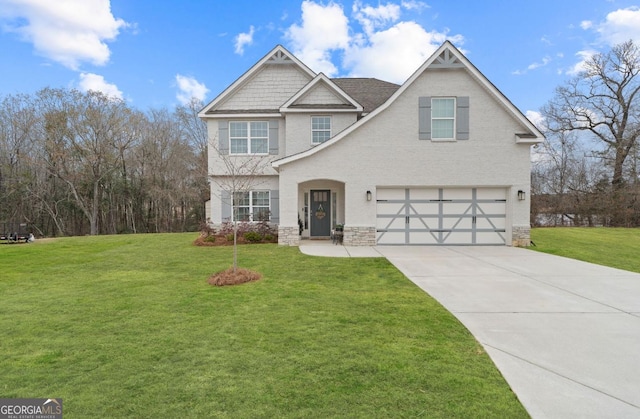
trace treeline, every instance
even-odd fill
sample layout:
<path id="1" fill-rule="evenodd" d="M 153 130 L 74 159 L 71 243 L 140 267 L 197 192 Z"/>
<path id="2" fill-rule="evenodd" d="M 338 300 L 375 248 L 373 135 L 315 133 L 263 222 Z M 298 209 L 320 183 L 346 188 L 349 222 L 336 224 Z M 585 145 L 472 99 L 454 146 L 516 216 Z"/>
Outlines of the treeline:
<path id="1" fill-rule="evenodd" d="M 131 107 L 125 101 L 92 91 L 83 93 L 76 90 L 46 88 L 33 95 L 19 94 L 0 98 L 0 230 L 4 223 L 27 223 L 30 230 L 39 236 L 194 231 L 205 218 L 205 202 L 210 198 L 207 177 L 207 126 L 197 118 L 197 113 L 202 104 L 196 101 L 173 110 L 158 109 L 142 112 Z"/>

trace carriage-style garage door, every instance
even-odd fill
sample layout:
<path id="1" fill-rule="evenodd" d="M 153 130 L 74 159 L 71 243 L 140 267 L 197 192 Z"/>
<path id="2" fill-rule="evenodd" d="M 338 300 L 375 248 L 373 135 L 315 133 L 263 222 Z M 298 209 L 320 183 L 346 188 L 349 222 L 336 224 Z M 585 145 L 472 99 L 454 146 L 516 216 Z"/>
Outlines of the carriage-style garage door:
<path id="1" fill-rule="evenodd" d="M 505 225 L 506 211 L 506 189 L 500 188 L 377 188 L 377 243 L 381 245 L 403 244 L 424 245 L 504 245 L 506 241 Z"/>

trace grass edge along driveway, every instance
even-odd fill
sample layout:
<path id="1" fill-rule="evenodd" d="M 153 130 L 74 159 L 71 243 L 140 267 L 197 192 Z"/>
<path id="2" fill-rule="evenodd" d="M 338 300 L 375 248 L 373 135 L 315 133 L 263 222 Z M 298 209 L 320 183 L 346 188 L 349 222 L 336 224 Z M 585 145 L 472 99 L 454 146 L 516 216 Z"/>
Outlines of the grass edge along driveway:
<path id="1" fill-rule="evenodd" d="M 216 289 L 205 282 L 209 274 L 230 267 L 232 248 L 193 247 L 194 233 L 63 238 L 24 245 L 0 246 L 0 368 L 0 398 L 62 397 L 65 418 L 112 417 L 330 418 L 413 417 L 445 418 L 494 417 L 528 417 L 525 411 L 480 345 L 452 315 L 408 280 L 385 259 L 318 258 L 301 254 L 297 248 L 263 245 L 242 246 L 239 250 L 239 265 L 262 273 L 264 278 L 258 282 Z"/>

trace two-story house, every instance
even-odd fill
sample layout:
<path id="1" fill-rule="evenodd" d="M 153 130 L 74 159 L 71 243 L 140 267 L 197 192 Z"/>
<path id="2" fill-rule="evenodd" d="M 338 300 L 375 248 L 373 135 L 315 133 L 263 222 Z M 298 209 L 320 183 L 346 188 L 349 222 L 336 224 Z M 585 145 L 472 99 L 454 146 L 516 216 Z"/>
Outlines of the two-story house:
<path id="1" fill-rule="evenodd" d="M 278 224 L 279 244 L 298 245 L 301 239 L 328 238 L 336 224 L 344 225 L 344 245 L 529 245 L 530 145 L 543 141 L 543 134 L 459 51 L 448 40 L 402 85 L 366 78 L 331 78 L 315 73 L 282 46 L 277 46 L 203 109 L 198 116 L 207 122 L 210 141 L 209 170 L 211 178 L 228 175 L 224 159 L 239 161 L 265 156 L 272 164 L 261 172 L 258 187 L 242 192 L 234 201 L 218 182 L 211 182 L 211 197 L 208 213 L 212 223 L 219 224 L 234 217 L 248 221 L 269 215 L 271 223 Z"/>

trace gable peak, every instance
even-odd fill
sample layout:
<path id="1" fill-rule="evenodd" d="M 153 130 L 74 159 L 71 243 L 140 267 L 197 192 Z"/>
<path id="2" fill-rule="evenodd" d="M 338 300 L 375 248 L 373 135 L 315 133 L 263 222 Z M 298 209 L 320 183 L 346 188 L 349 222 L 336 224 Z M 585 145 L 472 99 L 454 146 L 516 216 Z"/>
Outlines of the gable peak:
<path id="1" fill-rule="evenodd" d="M 435 58 L 429 67 L 432 68 L 460 68 L 465 66 L 462 61 L 458 58 L 457 54 L 450 48 L 444 48 L 440 54 Z"/>
<path id="2" fill-rule="evenodd" d="M 284 50 L 278 47 L 274 52 L 265 62 L 265 64 L 273 64 L 277 65 L 286 64 L 294 64 L 294 62 L 288 53 Z"/>

